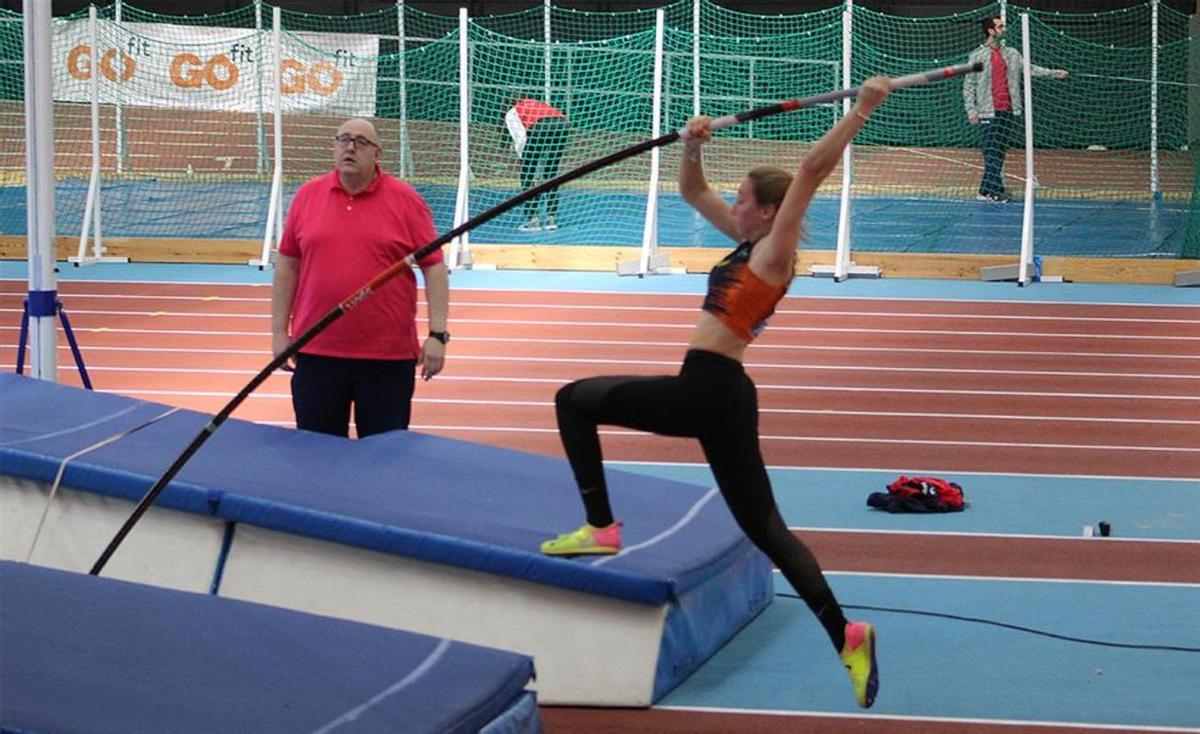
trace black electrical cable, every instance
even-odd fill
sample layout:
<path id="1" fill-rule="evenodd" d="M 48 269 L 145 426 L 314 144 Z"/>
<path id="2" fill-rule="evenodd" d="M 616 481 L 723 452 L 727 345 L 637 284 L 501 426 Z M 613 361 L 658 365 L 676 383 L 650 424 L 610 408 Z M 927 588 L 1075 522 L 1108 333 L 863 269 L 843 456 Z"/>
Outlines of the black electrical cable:
<path id="1" fill-rule="evenodd" d="M 931 617 L 989 625 L 1040 636 L 1076 643 L 1115 648 L 1165 651 L 1191 653 L 1200 653 L 1200 648 L 1194 647 L 1170 645 L 1123 643 L 1065 635 L 1029 627 L 983 618 L 924 610 L 862 605 L 842 604 L 843 609 L 852 609 Z M 798 595 L 776 591 L 776 596 L 801 599 Z"/>

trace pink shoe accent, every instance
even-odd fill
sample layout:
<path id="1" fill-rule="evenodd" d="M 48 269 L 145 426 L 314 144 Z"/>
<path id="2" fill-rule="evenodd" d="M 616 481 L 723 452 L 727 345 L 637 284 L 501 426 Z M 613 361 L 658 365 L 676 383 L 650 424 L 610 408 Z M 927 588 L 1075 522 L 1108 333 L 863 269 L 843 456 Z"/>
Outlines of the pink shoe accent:
<path id="1" fill-rule="evenodd" d="M 621 528 L 624 524 L 620 522 L 615 522 L 608 526 L 603 528 L 596 528 L 593 532 L 593 537 L 597 545 L 619 549 L 621 546 Z"/>
<path id="2" fill-rule="evenodd" d="M 865 640 L 868 624 L 864 622 L 847 622 L 844 629 L 845 643 L 843 648 L 843 652 L 849 652 L 858 648 Z"/>

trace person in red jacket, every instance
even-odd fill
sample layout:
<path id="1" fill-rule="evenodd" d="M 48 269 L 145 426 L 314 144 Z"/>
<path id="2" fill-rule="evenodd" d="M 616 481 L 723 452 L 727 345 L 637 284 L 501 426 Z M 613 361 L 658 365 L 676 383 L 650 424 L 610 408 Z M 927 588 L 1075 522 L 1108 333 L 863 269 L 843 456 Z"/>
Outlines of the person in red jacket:
<path id="1" fill-rule="evenodd" d="M 565 115 L 551 104 L 530 98 L 522 98 L 517 100 L 505 115 L 505 123 L 512 137 L 515 150 L 520 160 L 520 180 L 522 189 L 527 189 L 556 177 L 566 148 L 569 132 L 569 124 Z M 551 189 L 541 196 L 532 198 L 524 204 L 525 222 L 518 229 L 527 232 L 557 229 L 559 202 L 557 189 Z M 540 219 L 538 212 L 541 197 L 545 200 L 545 217 Z"/>

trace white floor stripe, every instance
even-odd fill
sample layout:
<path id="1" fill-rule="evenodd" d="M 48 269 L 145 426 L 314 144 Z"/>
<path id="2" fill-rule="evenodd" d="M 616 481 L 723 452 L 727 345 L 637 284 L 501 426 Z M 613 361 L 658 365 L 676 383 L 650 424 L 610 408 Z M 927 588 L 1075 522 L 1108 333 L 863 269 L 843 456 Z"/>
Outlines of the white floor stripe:
<path id="1" fill-rule="evenodd" d="M 812 327 L 771 325 L 771 332 L 866 333 L 876 335 L 917 334 L 957 336 L 996 336 L 1010 338 L 1022 337 L 1056 339 L 1117 339 L 1183 341 L 1200 341 L 1200 336 L 1071 333 L 1049 332 L 985 331 L 922 329 L 897 329 L 830 327 Z M 517 326 L 548 326 L 577 328 L 636 328 L 646 330 L 658 328 L 691 330 L 695 326 L 691 319 L 678 323 L 544 320 L 526 319 L 487 319 L 452 317 L 451 324 L 455 326 L 470 324 Z M 176 312 L 144 312 L 71 309 L 70 315 L 109 315 L 125 317 L 135 316 L 148 317 L 156 316 L 212 319 L 225 318 L 270 320 L 270 314 L 243 314 Z M 0 309 L 0 313 L 20 314 L 20 309 Z"/>
<path id="2" fill-rule="evenodd" d="M 1171 734 L 1196 734 L 1200 729 L 1136 724 L 1132 725 L 1102 724 L 1083 722 L 954 717 L 912 716 L 888 714 L 849 713 L 803 710 L 742 709 L 715 707 L 671 706 L 655 705 L 652 709 L 670 711 L 758 716 L 801 717 L 811 718 L 864 719 L 883 721 L 925 722 L 966 725 L 971 724 L 998 726 L 1061 728 L 1076 728 L 1086 731 L 1150 731 Z"/>
<path id="3" fill-rule="evenodd" d="M 1162 587 L 1192 589 L 1200 589 L 1200 584 L 1192 583 L 1147 581 L 1138 579 L 1116 580 L 1077 579 L 1069 578 L 959 575 L 951 574 L 917 574 L 845 571 L 825 571 L 825 575 L 830 576 L 899 578 L 904 579 L 921 579 L 971 581 L 1039 583 L 1068 585 L 1076 584 L 1146 587 Z M 776 568 L 773 573 L 781 573 Z"/>
<path id="4" fill-rule="evenodd" d="M 966 298 L 921 296 L 917 297 L 890 295 L 825 295 L 796 293 L 785 297 L 786 301 L 817 300 L 881 302 L 897 303 L 922 302 L 957 304 L 968 303 L 993 304 L 1090 306 L 1106 306 L 1140 308 L 1200 308 L 1200 304 L 1152 303 L 1141 301 L 1065 300 L 1044 300 L 989 298 Z M 627 290 L 584 288 L 505 288 L 499 289 L 508 292 L 525 292 L 575 294 L 599 294 L 618 297 L 635 297 L 656 296 L 694 299 L 703 295 L 700 291 L 672 292 L 650 292 L 632 293 Z M 112 285 L 130 285 L 208 286 L 231 288 L 270 288 L 270 283 L 231 283 L 227 281 L 189 281 L 182 283 L 178 280 L 114 280 L 103 282 Z M 456 288 L 456 292 L 488 294 L 495 292 L 497 288 Z M 0 279 L 0 282 L 12 283 L 19 290 L 18 295 L 24 296 L 27 292 L 19 289 L 26 283 L 21 279 Z M 704 278 L 704 274 L 691 274 L 690 278 L 699 283 Z M 66 282 L 93 285 L 84 281 L 74 281 L 64 278 Z"/>
<path id="5" fill-rule="evenodd" d="M 1117 317 L 1094 317 L 1070 315 L 990 314 L 893 310 L 879 311 L 835 310 L 782 308 L 776 310 L 776 314 L 811 316 L 836 316 L 884 318 L 908 318 L 1043 321 L 1060 321 L 1114 323 L 1168 323 L 1197 324 L 1194 319 Z M 697 305 L 659 306 L 636 304 L 626 305 L 610 303 L 594 304 L 539 302 L 517 302 L 467 300 L 459 298 L 452 303 L 457 308 L 491 308 L 524 310 L 541 309 L 610 312 L 614 311 L 680 313 L 694 313 L 699 309 Z M 105 294 L 94 293 L 71 293 L 71 298 L 115 299 L 122 302 L 143 300 L 154 301 L 212 302 L 216 301 L 270 303 L 270 297 L 247 297 Z M 75 310 L 71 312 L 88 313 L 140 313 L 132 311 Z M 26 293 L 0 292 L 0 296 L 25 297 Z M 653 297 L 660 294 L 625 294 L 633 298 Z M 194 315 L 188 312 L 172 312 L 168 315 Z M 785 305 L 796 301 L 784 300 Z M 1079 304 L 1085 308 L 1093 304 Z M 1169 304 L 1160 308 L 1171 308 Z M 211 315 L 233 315 L 223 313 Z M 964 301 L 953 301 L 958 304 Z"/>
<path id="6" fill-rule="evenodd" d="M 1012 415 L 964 413 L 936 413 L 885 411 L 854 411 L 831 409 L 781 409 L 762 408 L 759 413 L 797 414 L 808 415 L 925 418 L 976 420 L 1043 421 L 1162 425 L 1200 425 L 1199 420 L 1141 419 L 1101 416 L 1087 417 L 1038 415 L 1034 414 Z M 501 406 L 553 408 L 553 401 L 488 400 L 414 397 L 413 403 L 437 405 Z M 210 391 L 155 390 L 134 390 L 112 391 L 100 390 L 114 394 L 195 397 L 232 397 L 229 393 Z M 250 397 L 290 400 L 290 394 L 266 392 L 259 390 Z"/>
<path id="7" fill-rule="evenodd" d="M 792 466 L 771 464 L 767 468 L 772 471 L 822 472 L 839 473 L 846 472 L 900 475 L 924 474 L 933 475 L 953 474 L 957 476 L 1004 477 L 1098 480 L 1109 481 L 1140 481 L 1185 483 L 1200 486 L 1200 478 L 1161 477 L 1138 475 L 1068 474 L 1052 474 L 1023 472 L 967 471 L 937 467 L 926 468 L 900 467 L 864 467 L 854 468 L 802 465 Z M 690 462 L 637 461 L 607 460 L 603 463 L 616 467 L 629 466 L 663 466 L 708 469 L 707 463 Z"/>
<path id="8" fill-rule="evenodd" d="M 1117 400 L 1158 400 L 1177 401 L 1200 400 L 1200 397 L 1181 395 L 1143 395 L 1088 393 L 1056 393 L 1044 392 L 947 390 L 858 387 L 794 386 L 759 385 L 760 390 L 772 389 L 814 391 L 893 393 L 948 394 L 975 396 L 1055 397 L 1110 399 Z M 441 382 L 505 382 L 561 385 L 570 382 L 568 378 L 514 378 L 458 377 L 443 374 L 435 378 Z M 120 391 L 101 391 L 133 395 L 137 394 L 199 396 L 233 396 L 228 392 L 221 392 L 129 389 Z"/>
<path id="9" fill-rule="evenodd" d="M 973 539 L 1077 541 L 1084 542 L 1140 543 L 1200 545 L 1200 539 L 1143 538 L 1129 537 L 1085 537 L 1081 535 L 1054 535 L 1002 533 L 896 530 L 867 528 L 844 528 L 801 526 L 790 526 L 789 530 L 802 533 L 807 532 L 837 533 L 841 534 L 906 536 L 919 537 L 945 537 Z"/>
<path id="10" fill-rule="evenodd" d="M 1031 351 L 1013 350 L 944 349 L 938 348 L 905 347 L 905 353 L 929 353 L 941 356 L 956 355 L 1043 357 L 1111 358 L 1135 360 L 1200 360 L 1200 354 L 1161 354 L 1134 352 Z M 455 335 L 455 343 L 542 344 L 565 344 L 573 346 L 585 345 L 677 348 L 681 357 L 688 344 L 683 341 L 601 340 L 543 338 L 500 338 L 461 336 Z M 265 350 L 174 347 L 138 347 L 87 345 L 87 351 L 142 352 L 204 354 L 263 354 Z M 855 353 L 862 352 L 895 354 L 896 349 L 885 347 L 834 346 L 822 345 L 755 343 L 755 352 L 787 351 L 848 352 Z M 0 344 L 0 349 L 16 350 L 16 344 Z M 58 350 L 69 352 L 69 345 L 59 345 Z"/>

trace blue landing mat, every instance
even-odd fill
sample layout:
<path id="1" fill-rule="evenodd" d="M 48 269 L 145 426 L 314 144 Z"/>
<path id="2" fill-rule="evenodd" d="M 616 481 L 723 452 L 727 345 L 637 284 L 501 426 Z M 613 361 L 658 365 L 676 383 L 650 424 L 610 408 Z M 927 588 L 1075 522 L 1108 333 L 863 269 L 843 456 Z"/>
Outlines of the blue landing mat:
<path id="1" fill-rule="evenodd" d="M 400 430 L 357 441 L 231 419 L 206 443 L 158 499 L 158 506 L 331 542 L 651 606 L 669 605 L 653 682 L 655 700 L 684 679 L 772 600 L 769 561 L 740 533 L 716 489 L 610 470 L 610 495 L 624 523 L 624 549 L 619 555 L 587 559 L 550 558 L 539 554 L 539 542 L 583 522 L 579 497 L 566 461 Z M 63 475 L 62 486 L 137 502 L 208 421 L 209 416 L 151 403 L 0 373 L 0 475 L 51 483 L 64 459 L 121 433 L 122 438 L 70 460 Z M 214 559 L 214 577 L 220 577 L 222 559 Z"/>
<path id="2" fill-rule="evenodd" d="M 660 604 L 678 597 L 729 567 L 749 545 L 715 490 L 632 474 L 612 473 L 610 493 L 621 517 L 629 518 L 623 535 L 627 551 L 618 556 L 587 561 L 542 557 L 539 542 L 582 523 L 582 507 L 565 461 L 400 430 L 356 441 L 230 419 L 210 439 L 160 497 L 157 505 L 365 548 L 649 604 Z M 0 375 L 0 474 L 51 482 L 63 458 L 104 439 L 145 424 L 169 409 L 161 405 L 4 374 Z M 137 502 L 210 418 L 199 413 L 181 410 L 68 463 L 63 485 Z M 675 527 L 686 514 L 687 525 Z"/>
<path id="3" fill-rule="evenodd" d="M 523 690 L 533 675 L 533 662 L 525 656 L 447 640 L 242 602 L 0 561 L 0 729 L 27 732 L 269 732 L 358 731 L 533 734 L 542 730 L 532 693 Z"/>

